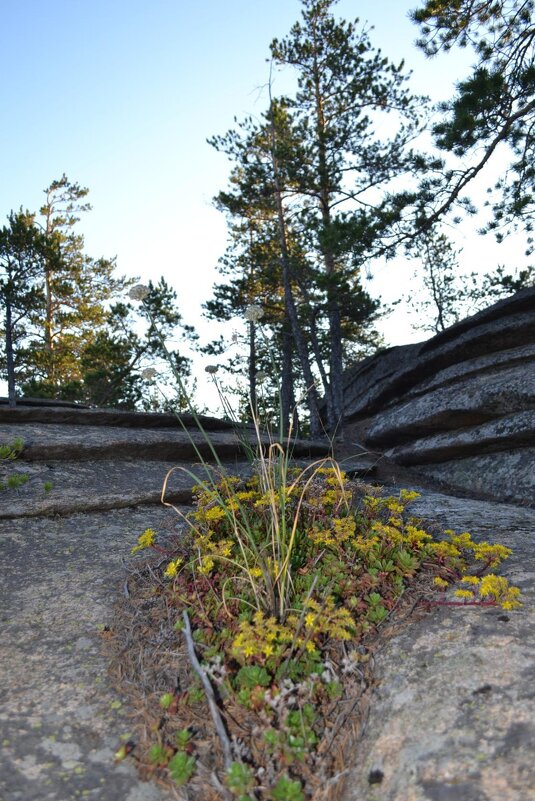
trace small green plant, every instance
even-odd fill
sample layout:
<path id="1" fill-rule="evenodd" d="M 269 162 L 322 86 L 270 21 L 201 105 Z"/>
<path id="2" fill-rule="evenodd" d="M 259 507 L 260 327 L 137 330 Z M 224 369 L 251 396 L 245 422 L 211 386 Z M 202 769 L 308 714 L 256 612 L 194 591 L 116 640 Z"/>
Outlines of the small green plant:
<path id="1" fill-rule="evenodd" d="M 164 693 L 160 698 L 159 703 L 161 707 L 165 710 L 169 709 L 169 707 L 173 704 L 174 700 L 174 695 L 170 693 Z"/>
<path id="2" fill-rule="evenodd" d="M 29 481 L 29 476 L 25 473 L 13 473 L 7 477 L 5 486 L 9 489 L 17 489 L 22 486 Z"/>
<path id="3" fill-rule="evenodd" d="M 190 746 L 192 739 L 192 732 L 188 729 L 182 729 L 176 733 L 175 739 L 177 750 L 186 750 Z"/>
<path id="4" fill-rule="evenodd" d="M 248 792 L 254 788 L 255 783 L 252 771 L 250 767 L 240 762 L 233 762 L 227 770 L 226 779 L 226 785 L 233 795 L 238 797 L 242 801 L 247 797 Z"/>
<path id="5" fill-rule="evenodd" d="M 17 459 L 23 449 L 24 445 L 24 440 L 21 438 L 16 438 L 11 442 L 0 446 L 0 461 L 5 461 Z"/>
<path id="6" fill-rule="evenodd" d="M 45 481 L 43 484 L 43 489 L 46 493 L 50 492 L 53 488 L 54 485 L 52 481 Z"/>
<path id="7" fill-rule="evenodd" d="M 237 673 L 235 681 L 237 687 L 241 689 L 252 689 L 258 686 L 263 687 L 269 686 L 271 679 L 270 675 L 265 668 L 255 665 L 250 666 L 243 666 Z"/>
<path id="8" fill-rule="evenodd" d="M 170 757 L 172 753 L 169 748 L 163 745 L 158 743 L 153 745 L 150 749 L 148 753 L 148 758 L 150 762 L 156 765 L 166 765 L 169 763 Z"/>
<path id="9" fill-rule="evenodd" d="M 24 446 L 24 442 L 22 438 L 16 438 L 11 442 L 0 446 L 0 462 L 6 462 L 16 460 L 20 455 Z M 29 476 L 25 473 L 14 473 L 7 475 L 4 481 L 0 481 L 0 490 L 17 489 L 29 481 Z"/>
<path id="10" fill-rule="evenodd" d="M 183 751 L 178 751 L 170 760 L 168 763 L 168 769 L 172 779 L 179 786 L 186 784 L 195 772 L 196 764 L 195 757 L 189 755 Z"/>
<path id="11" fill-rule="evenodd" d="M 274 801 L 304 801 L 305 796 L 303 792 L 301 783 L 284 776 L 279 779 L 272 792 L 271 797 Z"/>

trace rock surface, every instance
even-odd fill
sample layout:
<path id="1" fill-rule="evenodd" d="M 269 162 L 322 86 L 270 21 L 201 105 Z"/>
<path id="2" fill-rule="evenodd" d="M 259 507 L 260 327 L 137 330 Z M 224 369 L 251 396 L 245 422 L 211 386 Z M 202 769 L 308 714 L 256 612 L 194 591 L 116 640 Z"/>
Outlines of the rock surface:
<path id="1" fill-rule="evenodd" d="M 102 652 L 102 628 L 111 623 L 112 608 L 123 573 L 121 564 L 141 532 L 149 526 L 165 533 L 177 517 L 157 507 L 141 508 L 91 514 L 85 513 L 62 518 L 0 521 L 0 543 L 2 630 L 0 686 L 0 725 L 2 740 L 0 763 L 0 798 L 4 801 L 71 801 L 87 798 L 103 801 L 157 801 L 165 797 L 156 786 L 140 782 L 132 763 L 114 766 L 114 754 L 129 731 L 128 710 L 107 682 L 107 661 Z"/>
<path id="2" fill-rule="evenodd" d="M 248 469 L 244 443 L 256 444 L 254 430 L 246 426 L 235 432 L 227 421 L 204 418 L 210 438 L 195 428 L 191 417 L 184 417 L 185 427 L 181 427 L 174 415 L 151 415 L 142 413 L 31 406 L 12 409 L 0 406 L 0 445 L 22 440 L 23 447 L 17 460 L 0 462 L 0 487 L 5 486 L 9 475 L 28 479 L 16 489 L 0 491 L 0 518 L 62 514 L 91 510 L 106 510 L 159 502 L 166 477 L 171 470 L 166 492 L 166 500 L 187 503 L 191 501 L 191 486 L 206 473 L 200 462 L 201 458 L 214 463 L 214 450 L 226 468 L 241 475 Z M 291 449 L 296 458 L 327 455 L 327 443 L 297 440 Z M 362 462 L 360 473 L 368 473 L 374 465 Z"/>
<path id="3" fill-rule="evenodd" d="M 348 443 L 356 441 L 368 448 L 382 450 L 392 461 L 413 467 L 417 472 L 441 481 L 444 486 L 478 493 L 484 497 L 535 505 L 534 479 L 535 471 L 535 288 L 525 290 L 449 328 L 426 342 L 390 349 L 357 365 L 347 376 L 345 394 L 346 438 Z"/>
<path id="4" fill-rule="evenodd" d="M 372 700 L 366 730 L 356 753 L 356 762 L 348 776 L 344 801 L 533 801 L 535 794 L 535 698 L 532 685 L 535 678 L 535 560 L 534 556 L 535 510 L 426 492 L 411 510 L 443 527 L 472 531 L 475 539 L 506 543 L 513 548 L 513 555 L 505 564 L 502 573 L 523 590 L 526 606 L 520 610 L 506 613 L 496 609 L 441 607 L 389 641 L 376 658 L 376 673 L 380 682 Z"/>
<path id="5" fill-rule="evenodd" d="M 170 796 L 155 785 L 141 782 L 132 763 L 114 764 L 113 754 L 130 730 L 127 705 L 109 686 L 102 646 L 104 625 L 113 625 L 113 604 L 124 589 L 124 562 L 141 531 L 152 526 L 164 537 L 176 533 L 178 514 L 157 504 L 162 478 L 172 462 L 124 455 L 125 442 L 111 425 L 82 426 L 86 435 L 72 431 L 77 422 L 60 423 L 33 419 L 24 423 L 10 416 L 14 423 L 1 425 L 4 440 L 12 441 L 15 430 L 34 445 L 60 453 L 58 442 L 65 444 L 70 459 L 12 462 L 8 471 L 27 471 L 30 480 L 20 488 L 0 492 L 0 599 L 2 611 L 0 698 L 1 755 L 0 760 L 0 801 L 73 801 L 86 798 L 103 801 L 170 801 Z M 471 529 L 475 538 L 502 541 L 516 550 L 507 566 L 504 573 L 524 590 L 528 604 L 518 612 L 504 614 L 499 610 L 438 609 L 389 641 L 377 657 L 378 685 L 367 726 L 350 765 L 346 801 L 532 801 L 534 784 L 533 751 L 535 626 L 533 602 L 535 510 L 460 498 L 426 490 L 412 510 L 440 528 Z M 377 462 L 369 453 L 344 464 L 348 471 L 366 474 Z M 154 428 L 129 424 L 137 447 L 141 431 L 148 430 L 146 454 L 154 444 Z M 177 503 L 190 495 L 177 470 L 177 485 L 170 485 Z M 112 434 L 117 451 L 114 459 L 99 450 L 99 439 L 105 440 Z M 73 459 L 73 436 L 79 449 L 86 445 L 92 458 Z"/>
<path id="6" fill-rule="evenodd" d="M 166 486 L 165 498 L 167 502 L 190 503 L 192 496 L 192 485 L 197 481 L 207 477 L 202 467 L 186 462 L 116 458 L 107 458 L 94 461 L 87 459 L 82 461 L 64 460 L 25 463 L 17 461 L 16 466 L 5 472 L 27 475 L 29 480 L 16 490 L 5 490 L 0 498 L 0 519 L 38 516 L 65 515 L 83 511 L 101 511 L 150 504 L 159 504 L 165 479 L 169 477 Z M 224 465 L 234 474 L 242 474 L 249 465 L 242 462 L 227 463 Z"/>

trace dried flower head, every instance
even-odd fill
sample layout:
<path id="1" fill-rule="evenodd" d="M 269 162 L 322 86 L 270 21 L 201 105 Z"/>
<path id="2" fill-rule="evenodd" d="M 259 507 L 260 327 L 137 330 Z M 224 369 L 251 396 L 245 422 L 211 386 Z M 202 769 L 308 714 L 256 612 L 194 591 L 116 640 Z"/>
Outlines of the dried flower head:
<path id="1" fill-rule="evenodd" d="M 131 288 L 129 292 L 129 299 L 141 301 L 147 297 L 149 293 L 149 288 L 145 285 L 139 284 Z"/>
<path id="2" fill-rule="evenodd" d="M 251 322 L 258 322 L 264 315 L 262 307 L 256 304 L 251 304 L 246 307 L 244 316 L 246 321 Z"/>
<path id="3" fill-rule="evenodd" d="M 218 365 L 207 365 L 205 368 L 205 372 L 206 372 L 211 375 L 215 375 L 218 371 L 219 367 Z"/>
<path id="4" fill-rule="evenodd" d="M 145 380 L 150 380 L 154 379 L 157 375 L 158 373 L 156 369 L 151 367 L 150 367 L 143 369 L 141 373 L 142 378 L 147 379 Z"/>

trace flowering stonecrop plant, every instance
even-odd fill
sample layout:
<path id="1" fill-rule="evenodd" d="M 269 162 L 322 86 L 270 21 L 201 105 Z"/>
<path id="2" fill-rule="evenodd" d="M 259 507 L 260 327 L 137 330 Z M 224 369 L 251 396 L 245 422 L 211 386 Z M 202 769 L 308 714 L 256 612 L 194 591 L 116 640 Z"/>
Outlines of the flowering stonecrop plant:
<path id="1" fill-rule="evenodd" d="M 161 563 L 167 610 L 175 610 L 179 638 L 184 609 L 190 617 L 205 674 L 218 691 L 222 713 L 232 736 L 235 762 L 220 775 L 228 791 L 241 798 L 274 799 L 284 790 L 304 800 L 313 775 L 325 770 L 326 742 L 331 736 L 332 716 L 339 703 L 349 702 L 360 677 L 368 639 L 391 614 L 405 591 L 418 578 L 433 603 L 497 605 L 510 610 L 520 606 L 520 592 L 502 577 L 487 573 L 511 553 L 505 546 L 474 542 L 469 534 L 446 531 L 444 539 L 436 541 L 420 522 L 407 515 L 407 507 L 419 494 L 404 489 L 396 496 L 382 497 L 377 490 L 349 480 L 337 464 L 330 459 L 301 470 L 284 468 L 273 451 L 249 479 L 221 475 L 219 481 L 196 486 L 193 510 L 185 516 L 186 532 L 177 550 Z M 193 776 L 202 753 L 195 762 L 195 739 L 188 741 L 188 755 L 160 728 L 155 770 L 167 769 L 179 784 Z M 203 692 L 193 688 L 179 698 L 170 693 L 167 719 L 203 702 Z M 152 529 L 143 532 L 134 550 L 158 547 Z M 452 601 L 442 594 L 456 583 Z"/>
<path id="2" fill-rule="evenodd" d="M 250 432 L 236 427 L 236 435 L 251 464 L 249 479 L 228 475 L 188 396 L 173 359 L 168 360 L 213 463 L 207 464 L 193 438 L 189 437 L 206 479 L 194 489 L 194 509 L 182 516 L 185 532 L 174 548 L 160 543 L 154 529 L 145 529 L 131 553 L 152 549 L 158 553 L 158 562 L 147 566 L 148 586 L 143 585 L 140 603 L 152 605 L 150 624 L 159 629 L 149 642 L 158 652 L 158 672 L 161 666 L 159 644 L 167 635 L 175 685 L 154 689 L 155 711 L 146 730 L 155 734 L 142 755 L 135 754 L 146 775 L 166 776 L 176 787 L 196 780 L 206 801 L 222 796 L 240 801 L 303 801 L 329 798 L 334 775 L 341 770 L 336 739 L 347 726 L 371 675 L 369 646 L 386 620 L 392 620 L 404 593 L 413 586 L 429 605 L 520 607 L 520 591 L 492 572 L 511 552 L 505 546 L 474 542 L 469 534 L 449 531 L 437 541 L 418 520 L 408 517 L 407 507 L 419 494 L 404 489 L 396 496 L 382 497 L 379 490 L 349 480 L 333 459 L 325 459 L 298 470 L 290 466 L 291 436 L 280 427 L 279 442 L 261 431 L 257 408 L 250 404 L 257 443 L 251 442 Z M 251 329 L 260 323 L 264 313 L 260 304 L 249 305 L 244 316 Z M 139 284 L 130 291 L 130 298 L 144 303 L 149 288 Z M 217 387 L 218 365 L 205 366 Z M 166 492 L 171 470 L 165 480 L 161 499 L 167 506 Z M 222 403 L 232 420 L 232 410 L 220 391 Z M 117 757 L 122 759 L 131 750 L 122 745 Z M 260 370 L 255 379 L 260 384 L 267 376 Z M 143 377 L 156 380 L 153 368 Z M 186 470 L 194 483 L 199 477 Z"/>

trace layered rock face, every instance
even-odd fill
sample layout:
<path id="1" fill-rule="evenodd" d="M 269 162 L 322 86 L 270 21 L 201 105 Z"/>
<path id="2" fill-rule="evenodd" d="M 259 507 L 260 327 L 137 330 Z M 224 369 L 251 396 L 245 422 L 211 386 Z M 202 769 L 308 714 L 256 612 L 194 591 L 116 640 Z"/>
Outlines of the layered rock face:
<path id="1" fill-rule="evenodd" d="M 232 473 L 244 475 L 251 471 L 244 444 L 256 445 L 256 434 L 251 426 L 234 427 L 231 422 L 201 415 L 202 432 L 190 415 L 161 414 L 85 408 L 66 403 L 53 406 L 35 401 L 22 402 L 11 410 L 4 399 L 0 399 L 0 445 L 22 440 L 22 449 L 17 460 L 0 462 L 0 489 L 10 474 L 22 474 L 26 480 L 17 490 L 2 497 L 0 505 L 0 519 L 73 514 L 79 512 L 112 510 L 160 503 L 164 481 L 166 501 L 190 503 L 193 483 L 218 472 L 222 463 Z M 326 443 L 299 440 L 293 443 L 292 452 L 297 459 L 320 457 L 329 453 Z M 269 439 L 263 438 L 265 446 L 269 446 Z M 215 453 L 221 462 L 214 463 Z"/>
<path id="2" fill-rule="evenodd" d="M 349 445 L 362 444 L 367 448 L 380 451 L 396 463 L 408 466 L 450 487 L 492 498 L 535 505 L 535 288 L 524 290 L 453 326 L 425 342 L 392 348 L 360 363 L 347 377 L 345 392 L 346 437 Z"/>

